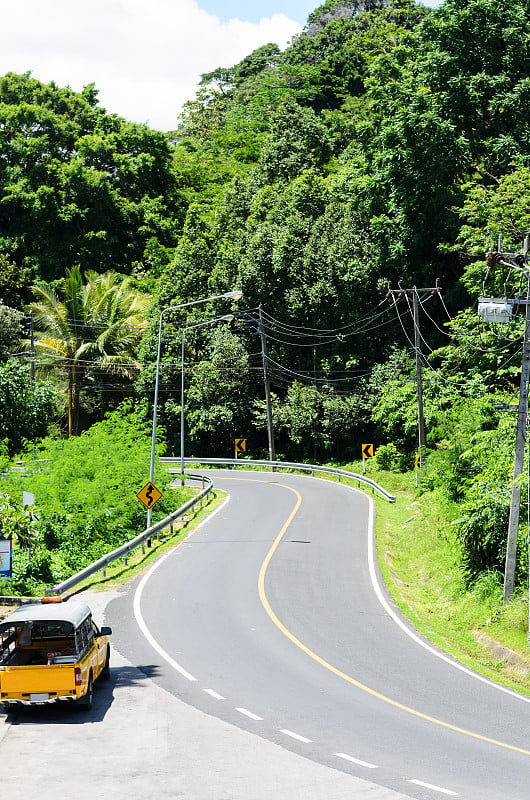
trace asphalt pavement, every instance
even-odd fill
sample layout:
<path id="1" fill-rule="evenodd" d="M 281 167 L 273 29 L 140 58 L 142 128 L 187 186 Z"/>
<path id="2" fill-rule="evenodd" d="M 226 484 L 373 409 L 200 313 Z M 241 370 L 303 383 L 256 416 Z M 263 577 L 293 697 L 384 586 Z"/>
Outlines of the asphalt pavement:
<path id="1" fill-rule="evenodd" d="M 185 704 L 159 686 L 113 648 L 111 680 L 96 689 L 92 711 L 83 713 L 64 705 L 25 709 L 7 716 L 0 714 L 0 761 L 2 768 L 0 783 L 3 797 L 15 800 L 37 797 L 41 800 L 56 800 L 57 796 L 72 796 L 79 800 L 103 798 L 138 800 L 162 799 L 181 800 L 407 800 L 407 796 L 319 764 Z M 91 607 L 96 621 L 103 625 L 106 605 L 119 595 L 115 592 L 84 592 L 83 596 Z"/>

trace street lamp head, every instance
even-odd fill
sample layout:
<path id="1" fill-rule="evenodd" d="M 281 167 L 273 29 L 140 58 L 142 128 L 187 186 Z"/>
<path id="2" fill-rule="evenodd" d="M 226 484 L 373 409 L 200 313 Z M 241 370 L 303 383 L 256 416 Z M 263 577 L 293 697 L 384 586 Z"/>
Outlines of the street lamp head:
<path id="1" fill-rule="evenodd" d="M 229 315 L 225 315 L 219 318 L 219 321 L 232 322 L 235 318 L 235 316 L 231 314 L 227 314 Z"/>
<path id="2" fill-rule="evenodd" d="M 239 290 L 233 290 L 235 291 L 228 292 L 222 295 L 223 298 L 238 300 L 242 298 L 243 296 L 243 292 Z"/>

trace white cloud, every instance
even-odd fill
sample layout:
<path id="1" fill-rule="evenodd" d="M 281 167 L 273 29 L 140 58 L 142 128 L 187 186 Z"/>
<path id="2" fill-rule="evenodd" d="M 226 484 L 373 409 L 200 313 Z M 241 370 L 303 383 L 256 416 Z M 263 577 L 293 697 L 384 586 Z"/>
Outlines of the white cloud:
<path id="1" fill-rule="evenodd" d="M 182 103 L 193 98 L 200 74 L 222 66 L 231 66 L 262 44 L 273 41 L 284 47 L 301 26 L 283 14 L 276 14 L 255 24 L 235 19 L 223 23 L 215 16 L 200 9 L 196 0 L 90 0 L 3 0 L 0 7 L 0 74 L 31 71 L 34 77 L 45 82 L 53 80 L 60 86 L 68 85 L 78 92 L 86 84 L 94 82 L 99 90 L 100 103 L 109 111 L 133 121 L 146 122 L 153 127 L 165 130 L 174 128 Z"/>

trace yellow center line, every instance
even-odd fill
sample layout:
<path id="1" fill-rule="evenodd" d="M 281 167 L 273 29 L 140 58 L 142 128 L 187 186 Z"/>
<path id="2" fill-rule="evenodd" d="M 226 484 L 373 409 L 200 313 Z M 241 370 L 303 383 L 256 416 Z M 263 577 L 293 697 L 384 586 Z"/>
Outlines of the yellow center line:
<path id="1" fill-rule="evenodd" d="M 384 702 L 409 714 L 447 729 L 484 742 L 509 750 L 526 755 L 530 755 L 530 751 L 459 727 L 411 708 L 371 688 L 345 673 L 325 660 L 309 648 L 287 629 L 274 612 L 268 600 L 265 590 L 265 581 L 266 573 L 273 556 L 285 534 L 299 510 L 302 503 L 302 495 L 295 489 L 280 483 L 274 484 L 292 492 L 297 497 L 295 505 L 268 552 L 261 566 L 258 579 L 258 591 L 261 602 L 267 614 L 278 629 L 294 644 L 302 651 L 316 662 L 335 675 L 366 693 Z M 261 481 L 257 479 L 243 478 L 234 478 L 238 480 L 244 480 L 252 482 L 270 483 L 270 481 Z"/>

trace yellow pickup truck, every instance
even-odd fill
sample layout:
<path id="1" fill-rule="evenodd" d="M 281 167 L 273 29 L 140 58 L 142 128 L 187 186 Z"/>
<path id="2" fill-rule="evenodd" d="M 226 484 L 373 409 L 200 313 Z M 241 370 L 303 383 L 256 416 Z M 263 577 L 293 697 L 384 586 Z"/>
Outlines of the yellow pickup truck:
<path id="1" fill-rule="evenodd" d="M 104 679 L 110 677 L 110 628 L 98 628 L 92 619 L 91 610 L 85 603 L 71 601 L 52 603 L 44 601 L 21 606 L 0 622 L 0 702 L 7 708 L 15 704 L 28 705 L 50 703 L 61 700 L 75 701 L 80 709 L 87 710 L 91 708 L 94 682 L 99 678 Z"/>

